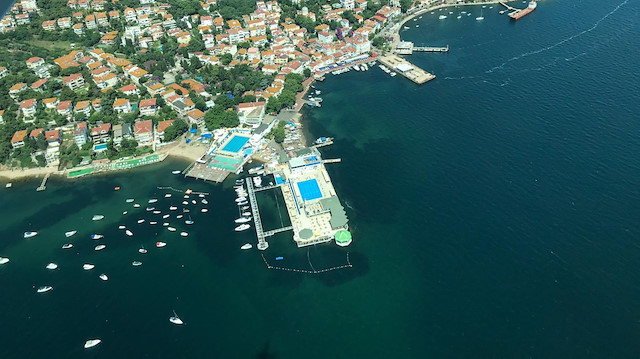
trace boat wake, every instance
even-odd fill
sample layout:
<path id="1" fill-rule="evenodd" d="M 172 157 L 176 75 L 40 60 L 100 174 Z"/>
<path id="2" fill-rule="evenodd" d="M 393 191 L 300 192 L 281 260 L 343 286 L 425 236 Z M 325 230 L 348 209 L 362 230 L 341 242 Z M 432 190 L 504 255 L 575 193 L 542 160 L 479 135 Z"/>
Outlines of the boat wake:
<path id="1" fill-rule="evenodd" d="M 589 33 L 594 30 L 605 20 L 610 16 L 617 12 L 618 10 L 629 2 L 629 0 L 626 0 L 619 4 L 611 11 L 598 20 L 594 25 L 587 29 L 579 32 L 564 39 L 556 43 L 549 46 L 532 51 L 527 52 L 511 58 L 500 65 L 496 66 L 489 70 L 485 71 L 485 73 L 492 73 L 495 71 L 503 69 L 506 65 L 510 63 L 521 59 L 527 57 L 551 50 L 585 34 Z"/>

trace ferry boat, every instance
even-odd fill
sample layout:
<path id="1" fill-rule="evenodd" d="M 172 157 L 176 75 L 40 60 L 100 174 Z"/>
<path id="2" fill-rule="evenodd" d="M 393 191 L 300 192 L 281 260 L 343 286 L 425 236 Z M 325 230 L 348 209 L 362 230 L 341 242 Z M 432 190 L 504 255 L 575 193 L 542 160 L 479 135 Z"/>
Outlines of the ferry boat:
<path id="1" fill-rule="evenodd" d="M 98 240 L 104 237 L 103 235 L 99 234 L 93 234 L 89 237 L 91 237 L 91 239 L 96 240 Z"/>
<path id="2" fill-rule="evenodd" d="M 100 339 L 90 339 L 92 340 L 87 340 L 84 345 L 84 348 L 87 349 L 94 347 L 102 342 L 101 341 Z"/>
<path id="3" fill-rule="evenodd" d="M 528 5 L 525 9 L 512 12 L 507 15 L 513 20 L 517 20 L 525 16 L 534 11 L 537 7 L 537 2 L 535 1 L 530 1 Z"/>
<path id="4" fill-rule="evenodd" d="M 52 262 L 50 263 L 46 266 L 46 269 L 53 270 L 57 269 L 58 267 L 58 265 Z"/>
<path id="5" fill-rule="evenodd" d="M 65 244 L 62 247 L 62 249 L 69 249 L 73 247 L 73 244 L 69 243 Z"/>
<path id="6" fill-rule="evenodd" d="M 240 224 L 242 225 L 237 226 L 234 230 L 238 232 L 246 230 L 246 229 L 250 228 L 250 225 L 248 224 Z"/>
<path id="7" fill-rule="evenodd" d="M 166 243 L 164 242 L 159 241 L 157 242 L 156 243 L 156 247 L 161 248 L 166 246 Z"/>
<path id="8" fill-rule="evenodd" d="M 95 266 L 95 265 L 87 263 L 86 262 L 83 266 L 83 269 L 86 270 L 90 270 L 94 268 Z"/>
<path id="9" fill-rule="evenodd" d="M 42 286 L 37 289 L 37 293 L 42 293 L 47 292 L 52 290 L 54 288 L 51 286 Z"/>
<path id="10" fill-rule="evenodd" d="M 242 246 L 241 247 L 242 250 L 247 250 L 252 248 L 252 245 L 249 243 L 247 243 Z"/>
<path id="11" fill-rule="evenodd" d="M 23 236 L 25 239 L 33 237 L 37 235 L 38 233 L 34 231 L 27 231 L 29 232 L 24 232 L 24 235 Z"/>
<path id="12" fill-rule="evenodd" d="M 104 215 L 94 215 L 92 218 L 93 221 L 98 221 L 103 219 L 104 217 Z"/>
<path id="13" fill-rule="evenodd" d="M 65 232 L 65 235 L 67 238 L 72 236 L 76 234 L 77 232 L 78 231 L 75 230 L 71 231 Z"/>
<path id="14" fill-rule="evenodd" d="M 101 280 L 106 281 L 108 280 L 108 276 L 105 274 L 100 274 L 99 277 Z"/>

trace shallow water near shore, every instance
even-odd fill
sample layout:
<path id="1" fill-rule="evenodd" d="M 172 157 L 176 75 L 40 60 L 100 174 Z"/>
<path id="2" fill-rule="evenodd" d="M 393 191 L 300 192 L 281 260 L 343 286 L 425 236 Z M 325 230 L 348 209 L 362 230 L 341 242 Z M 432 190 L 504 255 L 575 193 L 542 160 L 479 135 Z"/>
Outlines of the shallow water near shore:
<path id="1" fill-rule="evenodd" d="M 480 8 L 464 7 L 473 13 L 466 22 L 426 15 L 401 36 L 420 45 L 451 45 L 450 54 L 415 54 L 408 59 L 439 77 L 419 87 L 398 76 L 392 79 L 376 67 L 366 72 L 350 72 L 316 84 L 324 100 L 320 109 L 305 109 L 304 130 L 314 136 L 335 136 L 335 144 L 322 150 L 325 158 L 342 158 L 342 163 L 326 165 L 347 212 L 355 242 L 345 250 L 332 245 L 296 250 L 288 232 L 272 238 L 265 259 L 273 266 L 276 256 L 284 256 L 283 268 L 319 269 L 346 264 L 346 252 L 354 268 L 317 275 L 268 270 L 258 250 L 240 251 L 241 244 L 256 241 L 253 229 L 240 233 L 232 231 L 237 214 L 231 183 L 213 185 L 172 175 L 170 170 L 186 168 L 187 162 L 174 159 L 130 171 L 70 181 L 52 177 L 45 192 L 35 192 L 39 180 L 20 181 L 0 194 L 0 255 L 12 261 L 0 267 L 2 334 L 0 338 L 0 358 L 93 357 L 386 358 L 637 357 L 640 352 L 638 314 L 640 310 L 639 183 L 640 169 L 639 77 L 635 70 L 640 54 L 636 44 L 640 30 L 638 1 L 608 3 L 587 0 L 575 2 L 543 1 L 534 13 L 515 23 L 485 8 L 483 22 L 474 21 Z M 178 199 L 166 200 L 158 186 L 207 192 L 209 213 L 192 213 L 195 224 L 190 228 L 172 219 L 178 229 L 190 231 L 187 238 L 135 221 L 144 216 L 148 198 L 160 199 L 154 206 L 165 208 Z M 276 211 L 282 204 L 272 192 L 259 195 L 267 229 L 287 223 Z M 167 321 L 174 309 L 187 324 L 178 328 Z M 104 342 L 91 350 L 82 349 L 85 340 L 99 336 Z M 125 223 L 136 234 L 129 238 L 116 228 Z M 25 230 L 37 230 L 41 234 L 28 240 L 21 238 Z M 50 293 L 35 294 L 39 285 L 55 286 Z M 142 206 L 136 211 L 124 200 L 135 197 Z M 55 272 L 43 268 L 52 260 L 60 266 Z M 106 235 L 102 241 L 89 240 L 91 232 Z M 108 245 L 102 253 L 92 250 L 99 241 Z M 82 271 L 85 261 L 97 265 L 93 271 Z M 78 229 L 76 237 L 64 238 L 64 231 Z M 65 251 L 59 248 L 72 239 L 75 248 Z M 159 239 L 169 244 L 160 250 L 152 244 Z M 145 256 L 136 252 L 142 243 L 150 251 Z M 105 214 L 103 221 L 91 222 L 93 214 Z M 106 283 L 97 278 L 100 272 L 110 275 Z M 142 267 L 132 267 L 132 260 L 142 260 Z"/>

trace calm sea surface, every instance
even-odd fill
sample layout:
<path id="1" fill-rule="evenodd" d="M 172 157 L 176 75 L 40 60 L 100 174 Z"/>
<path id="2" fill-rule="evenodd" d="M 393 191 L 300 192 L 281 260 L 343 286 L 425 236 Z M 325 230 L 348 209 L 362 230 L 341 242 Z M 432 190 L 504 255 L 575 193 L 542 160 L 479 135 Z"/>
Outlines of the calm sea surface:
<path id="1" fill-rule="evenodd" d="M 483 9 L 484 21 L 475 21 L 481 7 L 463 8 L 473 14 L 456 20 L 458 9 L 445 20 L 437 20 L 438 13 L 408 23 L 402 38 L 424 45 L 451 45 L 450 54 L 415 54 L 409 60 L 439 76 L 436 80 L 418 87 L 399 76 L 391 78 L 376 67 L 364 73 L 352 71 L 317 84 L 324 100 L 322 108 L 306 110 L 306 130 L 313 136 L 335 136 L 336 143 L 323 151 L 327 158 L 342 158 L 342 163 L 328 167 L 350 219 L 355 242 L 346 250 L 330 245 L 297 250 L 287 232 L 271 239 L 264 258 L 272 264 L 276 256 L 285 256 L 284 268 L 319 269 L 345 264 L 347 250 L 354 268 L 317 275 L 268 270 L 258 251 L 239 251 L 241 244 L 255 241 L 255 232 L 234 233 L 233 219 L 238 216 L 230 184 L 216 186 L 174 176 L 169 172 L 187 165 L 177 159 L 137 170 L 71 181 L 51 179 L 45 192 L 36 192 L 37 181 L 18 182 L 0 194 L 0 255 L 12 261 L 0 268 L 0 358 L 86 357 L 317 358 L 634 358 L 640 357 L 640 224 L 640 49 L 640 1 L 542 1 L 534 13 L 514 23 L 490 7 Z M 207 192 L 209 213 L 191 212 L 195 224 L 189 227 L 172 217 L 169 223 L 190 233 L 187 238 L 136 221 L 152 218 L 145 210 L 147 198 L 160 198 L 154 206 L 164 210 L 181 201 L 179 192 L 167 200 L 158 185 Z M 277 214 L 283 200 L 269 191 L 259 197 L 267 228 L 274 228 L 289 221 Z M 95 253 L 91 233 L 104 233 L 105 251 Z M 67 240 L 62 233 L 77 228 L 72 251 L 59 249 Z M 187 324 L 178 328 L 167 321 L 174 309 Z M 81 349 L 85 340 L 98 337 L 104 342 L 92 350 Z M 36 294 L 33 286 L 54 285 L 50 293 Z M 123 223 L 136 233 L 129 238 L 116 228 Z M 143 206 L 136 211 L 124 200 L 133 197 Z M 39 236 L 24 240 L 24 230 L 39 230 Z M 53 260 L 61 267 L 54 272 L 43 267 Z M 93 271 L 82 271 L 85 262 L 97 265 Z M 105 214 L 104 221 L 90 221 L 93 214 Z M 154 248 L 158 239 L 169 243 L 164 249 Z M 107 283 L 97 279 L 100 272 L 110 275 Z M 136 251 L 142 244 L 150 251 L 144 256 Z M 145 265 L 132 268 L 131 261 L 140 259 Z"/>

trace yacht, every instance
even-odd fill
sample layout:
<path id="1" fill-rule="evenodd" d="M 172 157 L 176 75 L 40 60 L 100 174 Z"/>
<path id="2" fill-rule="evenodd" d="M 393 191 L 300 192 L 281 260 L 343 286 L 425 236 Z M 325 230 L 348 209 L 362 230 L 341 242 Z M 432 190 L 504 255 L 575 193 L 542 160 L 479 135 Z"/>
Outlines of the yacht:
<path id="1" fill-rule="evenodd" d="M 440 15 L 439 18 L 441 20 L 445 19 L 448 17 L 445 15 Z"/>
<path id="2" fill-rule="evenodd" d="M 180 214 L 175 217 L 178 219 L 180 219 L 184 217 L 182 216 L 184 215 Z"/>
<path id="3" fill-rule="evenodd" d="M 134 202 L 134 199 L 132 198 L 128 198 L 130 199 L 126 199 L 126 203 L 130 203 Z"/>
<path id="4" fill-rule="evenodd" d="M 191 225 L 195 222 L 192 220 L 191 221 L 191 217 L 189 220 L 185 220 L 185 224 L 190 225 Z"/>
<path id="5" fill-rule="evenodd" d="M 108 276 L 105 274 L 100 274 L 99 277 L 101 280 L 106 281 L 108 280 Z"/>
<path id="6" fill-rule="evenodd" d="M 243 206 L 248 204 L 249 203 L 245 200 L 241 202 L 238 202 L 237 205 L 239 206 Z"/>
<path id="7" fill-rule="evenodd" d="M 153 214 L 161 214 L 161 211 L 160 210 L 157 210 L 153 211 Z"/>
<path id="8" fill-rule="evenodd" d="M 106 245 L 102 244 L 98 245 L 93 249 L 96 251 L 100 251 L 104 249 L 105 247 L 106 249 Z"/>
<path id="9" fill-rule="evenodd" d="M 76 234 L 77 232 L 78 231 L 75 230 L 71 231 L 65 232 L 65 235 L 67 238 L 72 236 Z"/>
<path id="10" fill-rule="evenodd" d="M 94 268 L 95 266 L 95 265 L 87 263 L 86 262 L 83 266 L 83 269 L 86 270 L 90 270 Z"/>
<path id="11" fill-rule="evenodd" d="M 133 232 L 128 229 L 124 232 L 129 236 L 133 236 Z"/>
<path id="12" fill-rule="evenodd" d="M 73 244 L 69 243 L 65 244 L 62 247 L 62 249 L 69 249 L 73 247 Z"/>
<path id="13" fill-rule="evenodd" d="M 167 194 L 166 193 L 164 197 L 167 198 L 169 198 L 173 195 L 168 193 Z"/>
<path id="14" fill-rule="evenodd" d="M 184 323 L 177 315 L 174 310 L 173 313 L 174 315 L 169 318 L 169 321 L 174 324 L 177 325 L 183 325 Z"/>
<path id="15" fill-rule="evenodd" d="M 167 229 L 172 232 L 175 232 L 176 230 L 176 228 L 169 226 Z"/>
<path id="16" fill-rule="evenodd" d="M 166 214 L 161 217 L 164 219 L 168 218 L 171 216 L 168 214 Z"/>
<path id="17" fill-rule="evenodd" d="M 123 211 L 123 215 L 126 215 L 128 212 L 129 211 Z"/>
<path id="18" fill-rule="evenodd" d="M 159 222 L 155 221 L 150 221 L 149 224 L 151 225 L 155 225 Z"/>
<path id="19" fill-rule="evenodd" d="M 237 179 L 236 181 L 235 179 L 235 184 L 238 185 L 242 185 L 244 183 L 244 179 Z"/>
<path id="20" fill-rule="evenodd" d="M 171 174 L 177 175 L 175 174 L 179 174 L 182 172 L 179 170 L 175 170 L 171 172 L 173 173 Z"/>
<path id="21" fill-rule="evenodd" d="M 135 208 L 140 208 L 140 204 L 137 203 L 132 206 Z"/>
<path id="22" fill-rule="evenodd" d="M 260 187 L 262 183 L 262 178 L 260 177 L 253 177 L 253 179 L 255 186 Z"/>
<path id="23" fill-rule="evenodd" d="M 239 232 L 242 231 L 246 230 L 246 229 L 250 228 L 250 225 L 248 224 L 242 224 L 240 225 L 236 227 L 235 226 L 235 231 Z"/>
<path id="24" fill-rule="evenodd" d="M 104 217 L 104 215 L 94 215 L 92 218 L 93 221 L 98 221 L 103 219 Z"/>
<path id="25" fill-rule="evenodd" d="M 58 267 L 58 265 L 52 262 L 50 263 L 46 266 L 46 269 L 53 270 L 57 269 Z"/>
<path id="26" fill-rule="evenodd" d="M 200 212 L 204 213 L 208 212 L 208 209 L 204 208 L 200 210 L 202 211 Z"/>
<path id="27" fill-rule="evenodd" d="M 179 234 L 183 237 L 187 237 L 188 236 L 188 232 L 182 232 Z"/>
<path id="28" fill-rule="evenodd" d="M 144 219 L 140 219 L 136 222 L 139 224 L 143 223 L 146 221 Z"/>
<path id="29" fill-rule="evenodd" d="M 150 204 L 155 203 L 159 200 L 154 198 L 153 199 L 149 199 L 148 202 Z"/>
<path id="30" fill-rule="evenodd" d="M 87 340 L 84 345 L 85 350 L 86 349 L 91 348 L 101 343 L 101 340 L 99 339 L 90 339 L 92 340 Z"/>
<path id="31" fill-rule="evenodd" d="M 166 243 L 164 242 L 158 241 L 157 243 L 156 241 L 156 246 L 157 248 L 161 248 L 166 246 Z"/>
<path id="32" fill-rule="evenodd" d="M 477 16 L 476 19 L 477 21 L 481 21 L 485 19 L 484 18 L 482 14 L 482 8 L 481 10 L 481 14 L 478 18 Z"/>
<path id="33" fill-rule="evenodd" d="M 138 249 L 138 252 L 142 254 L 146 254 L 148 252 L 147 249 L 145 249 L 143 245 L 142 245 L 140 249 Z"/>
<path id="34" fill-rule="evenodd" d="M 353 66 L 353 69 L 357 71 L 360 71 L 360 68 L 357 64 Z"/>
<path id="35" fill-rule="evenodd" d="M 142 264 L 142 262 L 138 261 L 133 261 L 132 264 L 134 266 L 141 266 Z"/>
<path id="36" fill-rule="evenodd" d="M 208 201 L 206 199 L 202 199 L 201 203 L 202 201 L 202 204 L 206 204 L 204 205 L 208 204 Z"/>
<path id="37" fill-rule="evenodd" d="M 26 238 L 30 238 L 36 236 L 38 233 L 34 231 L 27 231 L 29 232 L 24 232 L 24 236 L 25 240 Z"/>
<path id="38" fill-rule="evenodd" d="M 177 210 L 177 207 L 175 206 L 171 206 L 170 205 L 169 210 L 173 211 Z"/>
<path id="39" fill-rule="evenodd" d="M 47 292 L 52 290 L 54 288 L 51 286 L 42 286 L 37 289 L 37 293 L 42 293 Z"/>
<path id="40" fill-rule="evenodd" d="M 252 248 L 252 245 L 249 243 L 247 243 L 242 246 L 241 247 L 242 250 L 247 250 Z"/>
<path id="41" fill-rule="evenodd" d="M 246 223 L 251 221 L 251 218 L 249 217 L 241 217 L 237 219 L 236 218 L 235 223 Z"/>
<path id="42" fill-rule="evenodd" d="M 96 240 L 98 240 L 104 237 L 103 235 L 99 234 L 92 234 L 91 237 L 91 239 Z"/>
<path id="43" fill-rule="evenodd" d="M 1 257 L 0 258 L 0 265 L 3 264 L 5 264 L 9 262 L 10 261 L 9 258 Z"/>
<path id="44" fill-rule="evenodd" d="M 124 225 L 119 225 L 118 229 L 121 230 L 127 229 L 126 228 L 126 226 Z"/>
<path id="45" fill-rule="evenodd" d="M 182 202 L 182 205 L 188 205 L 189 203 L 189 202 L 185 200 L 185 201 Z"/>

